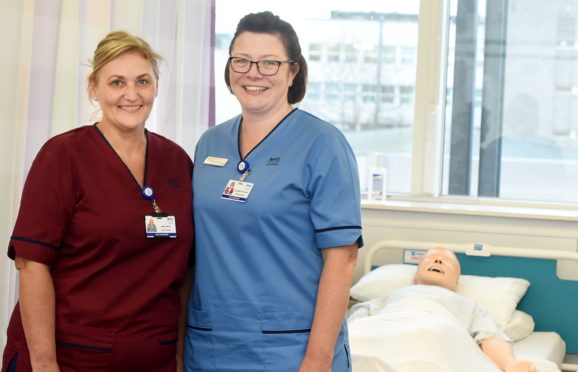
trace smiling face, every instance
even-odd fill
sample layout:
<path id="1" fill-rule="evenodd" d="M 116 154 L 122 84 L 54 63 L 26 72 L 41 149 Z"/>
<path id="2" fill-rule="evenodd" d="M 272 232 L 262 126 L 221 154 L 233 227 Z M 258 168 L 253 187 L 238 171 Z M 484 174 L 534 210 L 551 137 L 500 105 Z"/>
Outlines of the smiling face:
<path id="1" fill-rule="evenodd" d="M 437 285 L 453 291 L 457 290 L 460 273 L 460 265 L 458 260 L 453 252 L 445 248 L 438 247 L 429 250 L 421 259 L 418 266 L 414 280 L 416 284 Z"/>
<path id="2" fill-rule="evenodd" d="M 128 132 L 136 130 L 143 130 L 145 121 L 151 112 L 157 92 L 157 83 L 151 62 L 143 57 L 139 52 L 129 52 L 124 53 L 107 63 L 98 71 L 95 81 L 91 86 L 91 90 L 95 99 L 100 105 L 103 114 L 103 118 L 99 125 L 111 129 L 123 132 Z"/>
<path id="3" fill-rule="evenodd" d="M 250 70 L 245 73 L 237 73 L 229 67 L 230 89 L 240 102 L 244 114 L 277 114 L 281 112 L 286 112 L 291 109 L 287 96 L 289 87 L 291 86 L 299 68 L 297 64 L 284 63 L 279 66 L 279 70 L 276 75 L 270 76 L 262 75 L 258 70 L 256 64 L 252 64 Z M 235 40 L 231 50 L 231 56 L 245 58 L 252 61 L 269 60 L 284 61 L 289 60 L 280 36 L 264 33 L 242 32 Z"/>

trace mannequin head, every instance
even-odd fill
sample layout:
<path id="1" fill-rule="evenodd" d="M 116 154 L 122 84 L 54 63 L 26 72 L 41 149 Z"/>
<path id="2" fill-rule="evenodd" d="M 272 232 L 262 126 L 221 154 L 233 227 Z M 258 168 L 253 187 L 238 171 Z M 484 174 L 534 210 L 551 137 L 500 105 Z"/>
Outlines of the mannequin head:
<path id="1" fill-rule="evenodd" d="M 427 251 L 427 253 L 420 259 L 414 280 L 415 284 L 435 285 L 440 286 L 453 291 L 457 291 L 461 268 L 459 262 L 453 251 L 443 247 L 437 247 Z"/>

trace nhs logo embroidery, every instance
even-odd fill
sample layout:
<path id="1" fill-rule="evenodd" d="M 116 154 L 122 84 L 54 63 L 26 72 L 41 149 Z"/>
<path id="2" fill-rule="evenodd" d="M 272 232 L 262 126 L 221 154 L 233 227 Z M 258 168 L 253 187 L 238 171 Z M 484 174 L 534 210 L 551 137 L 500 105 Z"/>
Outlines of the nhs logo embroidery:
<path id="1" fill-rule="evenodd" d="M 278 165 L 280 161 L 280 157 L 279 156 L 277 157 L 269 157 L 269 158 L 266 163 L 266 166 L 274 166 Z"/>

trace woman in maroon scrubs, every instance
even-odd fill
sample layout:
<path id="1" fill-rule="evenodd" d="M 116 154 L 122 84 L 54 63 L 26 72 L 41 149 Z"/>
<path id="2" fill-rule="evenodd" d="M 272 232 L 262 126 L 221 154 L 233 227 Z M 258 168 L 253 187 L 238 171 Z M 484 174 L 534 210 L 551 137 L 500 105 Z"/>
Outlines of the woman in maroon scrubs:
<path id="1" fill-rule="evenodd" d="M 92 99 L 100 104 L 103 120 L 93 125 L 80 127 L 50 139 L 39 152 L 30 170 L 23 192 L 19 214 L 7 251 L 19 271 L 20 299 L 14 310 L 8 330 L 8 341 L 4 352 L 2 371 L 142 371 L 160 372 L 181 370 L 179 319 L 182 315 L 181 288 L 186 294 L 186 272 L 193 242 L 192 203 L 192 162 L 184 150 L 164 137 L 147 131 L 145 125 L 158 91 L 158 56 L 143 39 L 123 32 L 112 32 L 101 41 L 94 53 L 88 87 Z M 153 218 L 157 231 L 147 231 L 146 226 Z"/>

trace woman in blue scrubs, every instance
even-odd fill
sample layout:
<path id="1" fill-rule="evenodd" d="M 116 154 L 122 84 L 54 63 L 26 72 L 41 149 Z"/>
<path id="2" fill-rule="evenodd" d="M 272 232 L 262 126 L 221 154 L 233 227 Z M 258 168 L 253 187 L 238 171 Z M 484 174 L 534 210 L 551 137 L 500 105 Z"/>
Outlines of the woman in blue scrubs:
<path id="1" fill-rule="evenodd" d="M 246 15 L 240 22 L 230 46 L 230 55 L 225 72 L 226 83 L 241 105 L 242 111 L 240 115 L 207 131 L 197 144 L 193 179 L 196 234 L 196 278 L 188 309 L 187 332 L 185 347 L 185 366 L 187 371 L 292 371 L 351 371 L 351 365 L 345 316 L 346 306 L 358 249 L 362 245 L 358 175 L 354 154 L 344 137 L 334 126 L 293 106 L 302 100 L 306 91 L 307 69 L 296 34 L 291 25 L 269 12 Z"/>

